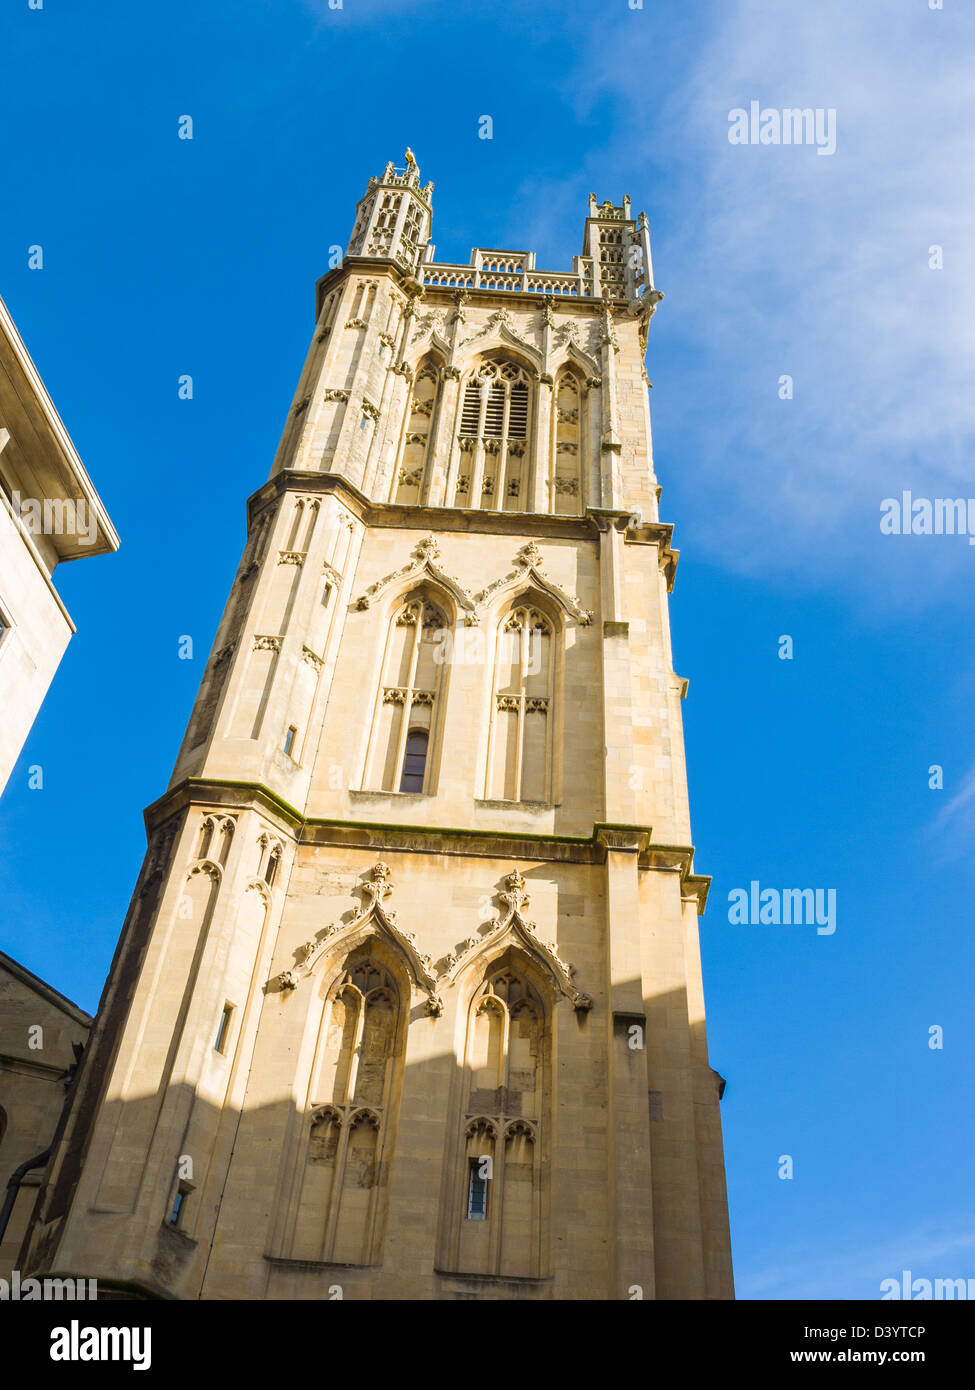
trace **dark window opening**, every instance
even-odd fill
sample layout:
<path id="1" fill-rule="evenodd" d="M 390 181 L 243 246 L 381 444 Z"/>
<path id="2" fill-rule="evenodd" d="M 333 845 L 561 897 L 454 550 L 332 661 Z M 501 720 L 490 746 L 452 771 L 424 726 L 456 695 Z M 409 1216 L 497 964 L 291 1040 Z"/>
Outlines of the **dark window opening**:
<path id="1" fill-rule="evenodd" d="M 400 792 L 422 793 L 428 749 L 428 734 L 426 730 L 411 730 L 407 737 L 400 788 Z"/>
<path id="2" fill-rule="evenodd" d="M 479 1157 L 471 1157 L 469 1161 L 469 1171 L 467 1213 L 467 1220 L 486 1220 L 488 1183 L 487 1178 L 480 1175 L 484 1160 Z"/>
<path id="3" fill-rule="evenodd" d="M 181 1187 L 176 1193 L 171 1213 L 169 1219 L 169 1224 L 175 1226 L 180 1224 L 187 1194 Z"/>
<path id="4" fill-rule="evenodd" d="M 214 1046 L 214 1050 L 222 1054 L 224 1051 L 228 1035 L 231 1018 L 234 1010 L 232 1004 L 225 1004 L 222 1013 Z"/>
<path id="5" fill-rule="evenodd" d="M 265 873 L 265 881 L 268 887 L 273 886 L 279 866 L 280 860 L 280 851 L 276 848 L 270 852 Z"/>

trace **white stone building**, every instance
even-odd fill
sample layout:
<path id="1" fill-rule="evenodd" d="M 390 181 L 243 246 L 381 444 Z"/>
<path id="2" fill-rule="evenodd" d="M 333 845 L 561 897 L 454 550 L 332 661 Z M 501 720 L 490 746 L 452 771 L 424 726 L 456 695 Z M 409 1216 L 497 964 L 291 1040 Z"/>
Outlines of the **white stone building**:
<path id="1" fill-rule="evenodd" d="M 0 793 L 7 782 L 75 628 L 52 578 L 60 562 L 118 550 L 119 538 L 6 307 L 0 299 L 0 713 Z"/>

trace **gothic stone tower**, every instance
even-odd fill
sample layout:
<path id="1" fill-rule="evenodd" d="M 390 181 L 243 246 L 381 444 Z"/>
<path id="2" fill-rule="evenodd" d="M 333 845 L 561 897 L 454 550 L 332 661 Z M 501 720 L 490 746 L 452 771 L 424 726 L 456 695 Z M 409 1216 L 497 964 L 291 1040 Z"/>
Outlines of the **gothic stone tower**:
<path id="1" fill-rule="evenodd" d="M 25 1253 L 25 1269 L 80 1274 L 186 1299 L 732 1298 L 717 1074 L 708 1065 L 697 925 L 709 882 L 693 870 L 680 704 L 687 683 L 673 673 L 667 599 L 678 558 L 658 511 L 643 352 L 655 304 L 646 216 L 590 197 L 582 250 L 569 274 L 538 271 L 533 253 L 476 249 L 468 266 L 434 261 L 431 193 L 410 156 L 368 183 L 344 260 L 318 283 L 316 327 L 270 479 L 248 502 L 246 545 L 168 792 L 147 810 L 148 850 L 70 1109 L 61 1131 Z"/>

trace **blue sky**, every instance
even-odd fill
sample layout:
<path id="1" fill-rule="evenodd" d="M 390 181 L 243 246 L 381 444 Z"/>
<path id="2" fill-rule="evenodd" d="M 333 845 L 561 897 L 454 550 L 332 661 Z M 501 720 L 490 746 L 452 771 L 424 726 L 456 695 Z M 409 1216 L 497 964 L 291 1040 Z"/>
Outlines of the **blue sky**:
<path id="1" fill-rule="evenodd" d="M 656 283 L 667 295 L 652 324 L 648 353 L 657 469 L 682 555 L 672 609 L 677 671 L 691 680 L 684 708 L 698 870 L 715 876 L 702 936 L 712 1064 L 729 1079 L 722 1105 L 738 1294 L 746 1298 L 876 1297 L 886 1276 L 975 1277 L 975 1213 L 967 1162 L 975 1141 L 971 1005 L 975 747 L 974 549 L 960 536 L 881 536 L 880 501 L 909 487 L 917 497 L 975 496 L 973 356 L 973 16 L 952 0 L 935 12 L 922 0 L 817 0 L 803 7 L 737 0 L 708 5 L 390 3 L 386 0 L 130 6 L 117 0 L 31 11 L 23 0 L 3 16 L 5 100 L 0 288 L 123 540 L 119 554 L 61 567 L 56 580 L 79 627 L 0 806 L 0 945 L 91 1011 L 95 1007 L 144 850 L 141 810 L 165 789 L 243 540 L 244 500 L 266 478 L 313 326 L 314 283 L 348 233 L 366 180 L 410 143 L 434 192 L 437 259 L 466 261 L 474 244 L 536 250 L 540 267 L 566 269 L 580 248 L 587 195 L 630 198 L 651 217 Z M 838 929 L 729 925 L 727 893 L 751 882 L 836 889 Z M 728 112 L 750 103 L 836 109 L 837 150 L 728 144 Z M 177 660 L 180 635 L 193 635 L 199 659 Z M 180 374 L 193 374 L 195 400 L 176 399 Z M 27 790 L 29 764 L 44 767 L 44 790 Z M 44 246 L 44 270 L 27 269 L 27 247 Z M 194 117 L 194 141 L 176 139 L 182 114 Z M 928 788 L 929 765 L 944 766 L 944 790 Z M 777 658 L 780 635 L 793 636 L 794 660 Z M 794 1179 L 778 1179 L 781 1154 L 794 1157 Z M 494 139 L 477 139 L 481 115 L 493 116 Z M 928 1049 L 930 1026 L 944 1028 L 944 1050 Z M 781 375 L 793 376 L 794 399 L 778 398 Z M 943 247 L 943 270 L 929 269 L 930 246 Z"/>

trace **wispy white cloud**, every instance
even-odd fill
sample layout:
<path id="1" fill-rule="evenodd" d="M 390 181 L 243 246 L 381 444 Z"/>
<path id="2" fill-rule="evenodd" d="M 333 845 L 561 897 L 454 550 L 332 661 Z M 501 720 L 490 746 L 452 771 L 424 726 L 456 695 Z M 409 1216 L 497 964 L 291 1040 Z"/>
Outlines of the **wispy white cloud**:
<path id="1" fill-rule="evenodd" d="M 831 1252 L 828 1258 L 808 1248 L 798 1247 L 776 1251 L 774 1259 L 757 1272 L 737 1277 L 738 1298 L 816 1300 L 881 1297 L 881 1282 L 888 1278 L 900 1278 L 904 1270 L 910 1270 L 914 1278 L 975 1278 L 975 1222 L 970 1216 L 950 1230 L 932 1225 L 919 1226 L 876 1243 L 854 1243 Z"/>
<path id="2" fill-rule="evenodd" d="M 947 801 L 930 826 L 929 836 L 938 838 L 941 856 L 949 859 L 961 854 L 969 855 L 975 835 L 975 763 L 962 776 L 960 787 Z"/>
<path id="3" fill-rule="evenodd" d="M 668 427 L 657 443 L 690 474 L 699 499 L 693 541 L 730 567 L 800 571 L 811 583 L 850 582 L 912 604 L 971 584 L 975 553 L 961 537 L 880 537 L 880 500 L 906 487 L 924 496 L 975 496 L 975 334 L 975 187 L 972 182 L 975 87 L 970 78 L 974 16 L 911 6 L 821 0 L 816 6 L 770 7 L 762 0 L 739 0 L 717 8 L 709 38 L 662 104 L 653 75 L 673 54 L 659 53 L 660 22 L 650 25 L 640 11 L 594 27 L 581 62 L 587 101 L 611 93 L 620 114 L 610 147 L 590 152 L 588 177 L 642 169 L 651 204 L 663 210 L 664 232 L 655 238 L 656 278 L 669 297 L 660 313 L 677 319 L 665 340 L 695 354 L 694 383 L 666 381 L 667 400 L 655 402 Z M 823 158 L 812 147 L 734 146 L 728 142 L 728 112 L 755 99 L 768 107 L 836 108 L 837 153 Z M 786 373 L 795 379 L 795 400 L 779 401 L 776 382 Z M 928 247 L 944 247 L 944 270 L 928 269 Z M 706 412 L 692 397 L 695 390 L 707 390 Z M 669 208 L 683 208 L 680 225 L 673 225 Z"/>

